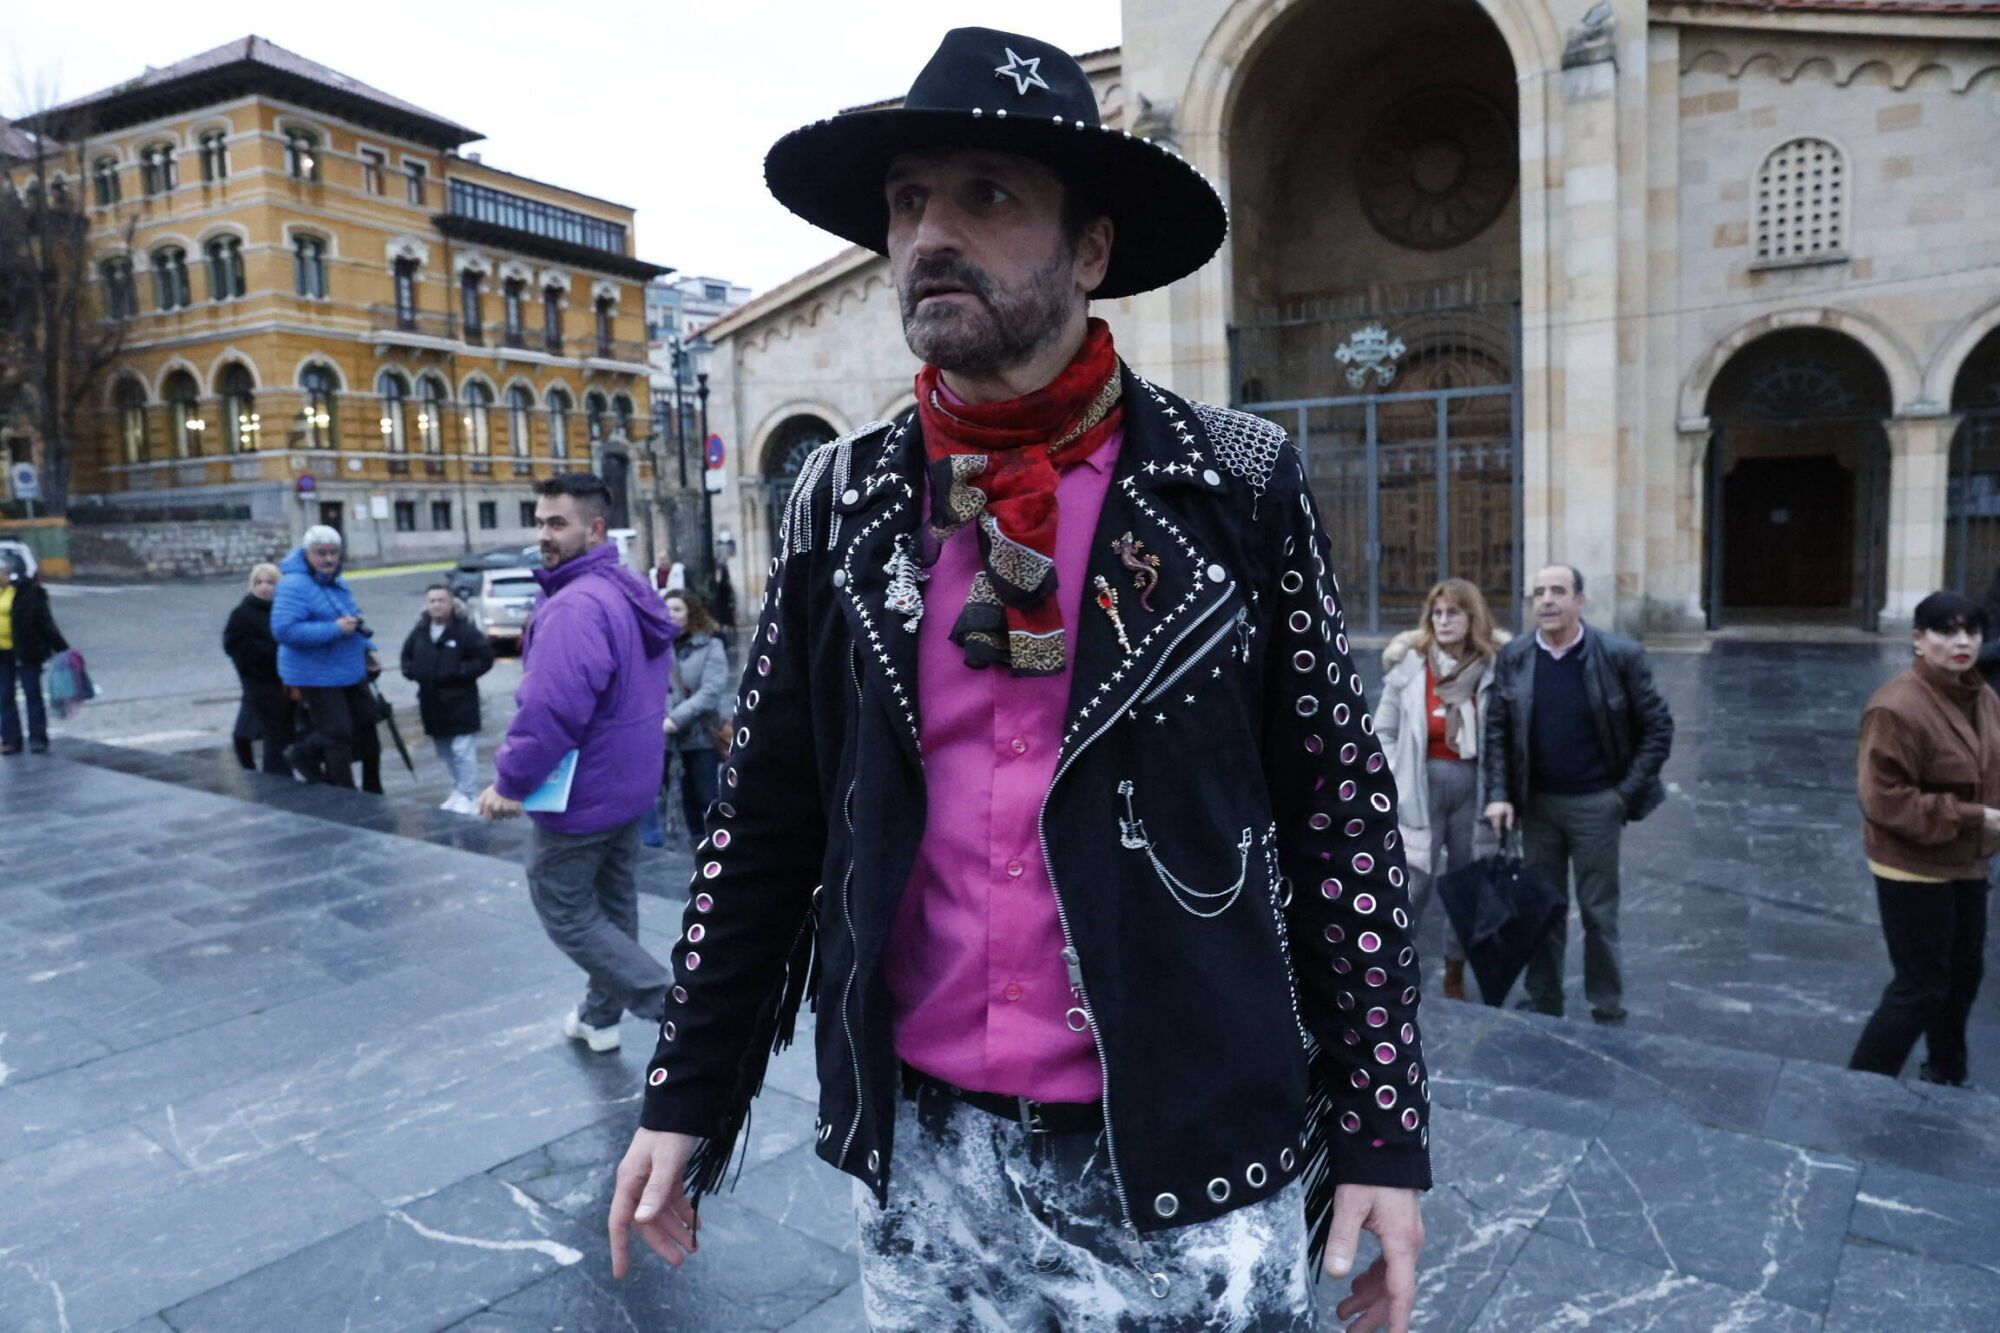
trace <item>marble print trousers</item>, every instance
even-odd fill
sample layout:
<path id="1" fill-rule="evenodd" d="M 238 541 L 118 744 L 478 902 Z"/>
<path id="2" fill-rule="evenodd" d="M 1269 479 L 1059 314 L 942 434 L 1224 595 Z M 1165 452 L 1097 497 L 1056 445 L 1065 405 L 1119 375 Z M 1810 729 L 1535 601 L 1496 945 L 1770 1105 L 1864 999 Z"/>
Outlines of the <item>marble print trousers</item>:
<path id="1" fill-rule="evenodd" d="M 1145 1272 L 1164 1276 L 1164 1295 L 1156 1296 L 1119 1244 L 1120 1215 L 1101 1131 L 1040 1135 L 926 1087 L 899 1102 L 886 1208 L 858 1180 L 855 1185 L 865 1314 L 871 1329 L 931 1333 L 966 1330 L 1246 1330 L 1306 1333 L 1315 1326 L 1301 1184 L 1296 1181 L 1269 1199 L 1205 1222 L 1143 1236 Z"/>

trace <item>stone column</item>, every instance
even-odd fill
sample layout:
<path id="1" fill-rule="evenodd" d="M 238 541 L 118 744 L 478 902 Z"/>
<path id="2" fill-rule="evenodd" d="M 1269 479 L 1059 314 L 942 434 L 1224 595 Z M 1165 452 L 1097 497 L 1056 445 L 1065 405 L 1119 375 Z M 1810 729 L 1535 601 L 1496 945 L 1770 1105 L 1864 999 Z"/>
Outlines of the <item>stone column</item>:
<path id="1" fill-rule="evenodd" d="M 1960 416 L 1943 413 L 1925 416 L 1900 416 L 1884 422 L 1890 449 L 1888 530 L 1886 540 L 1887 579 L 1883 616 L 1889 622 L 1906 621 L 1922 597 L 1944 585 L 1947 538 L 1947 493 L 1950 447 Z"/>
<path id="2" fill-rule="evenodd" d="M 1561 60 L 1564 115 L 1561 241 L 1557 347 L 1561 365 L 1560 430 L 1547 479 L 1550 518 L 1545 560 L 1569 562 L 1585 572 L 1603 607 L 1617 604 L 1618 447 L 1619 443 L 1617 321 L 1619 206 L 1615 24 L 1608 5 L 1598 4 L 1570 34 Z M 1539 559 L 1530 533 L 1527 578 Z"/>

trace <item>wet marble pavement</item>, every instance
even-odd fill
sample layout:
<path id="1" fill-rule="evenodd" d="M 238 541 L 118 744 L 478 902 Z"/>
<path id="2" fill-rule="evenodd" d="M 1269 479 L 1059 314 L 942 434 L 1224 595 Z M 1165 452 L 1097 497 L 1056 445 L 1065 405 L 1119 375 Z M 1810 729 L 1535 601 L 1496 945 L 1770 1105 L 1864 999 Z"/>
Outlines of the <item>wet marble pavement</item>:
<path id="1" fill-rule="evenodd" d="M 811 1156 L 813 1074 L 803 1046 L 775 1062 L 736 1187 L 705 1209 L 703 1252 L 678 1274 L 648 1259 L 625 1284 L 610 1281 L 601 1226 L 612 1166 L 628 1140 L 649 1033 L 630 1022 L 618 1056 L 588 1056 L 554 1030 L 578 981 L 541 935 L 521 886 L 518 831 L 474 826 L 415 804 L 273 785 L 202 756 L 150 756 L 64 741 L 55 756 L 0 766 L 0 1329 L 34 1330 L 478 1329 L 859 1329 L 848 1183 Z M 1711 654 L 1659 654 L 1655 667 L 1680 723 L 1669 806 L 1630 834 L 1624 882 L 1630 1026 L 1618 1031 L 1467 1005 L 1427 1005 L 1437 1160 L 1417 1329 L 1992 1329 L 2000 1318 L 2000 1097 L 1847 1073 L 1838 1066 L 1887 973 L 1855 837 L 1850 747 L 1858 702 L 1900 664 L 1888 651 L 1720 644 Z M 686 861 L 659 855 L 645 865 L 647 942 L 667 948 Z M 2000 1087 L 2000 1010 L 1990 986 L 1975 1018 L 1974 1077 Z"/>

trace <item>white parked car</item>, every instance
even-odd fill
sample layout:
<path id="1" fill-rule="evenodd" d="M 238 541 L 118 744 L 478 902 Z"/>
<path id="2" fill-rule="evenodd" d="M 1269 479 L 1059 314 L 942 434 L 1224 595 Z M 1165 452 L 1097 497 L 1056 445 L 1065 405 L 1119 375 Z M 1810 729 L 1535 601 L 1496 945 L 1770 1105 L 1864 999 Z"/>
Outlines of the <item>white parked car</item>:
<path id="1" fill-rule="evenodd" d="M 474 623 L 497 648 L 509 643 L 518 646 L 523 628 L 532 610 L 539 589 L 531 568 L 489 569 L 483 575 L 480 590 L 471 607 Z"/>

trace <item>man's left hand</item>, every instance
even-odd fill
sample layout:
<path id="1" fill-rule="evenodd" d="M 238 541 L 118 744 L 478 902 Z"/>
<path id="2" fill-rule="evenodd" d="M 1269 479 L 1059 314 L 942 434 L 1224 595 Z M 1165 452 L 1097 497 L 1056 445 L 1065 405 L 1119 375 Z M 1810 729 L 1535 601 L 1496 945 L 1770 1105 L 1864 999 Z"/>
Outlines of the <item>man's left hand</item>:
<path id="1" fill-rule="evenodd" d="M 521 815 L 523 811 L 522 803 L 507 798 L 499 794 L 496 787 L 489 785 L 477 799 L 475 812 L 480 819 L 490 820 L 512 818 Z"/>
<path id="2" fill-rule="evenodd" d="M 1350 1274 L 1360 1231 L 1365 1229 L 1377 1236 L 1382 1255 L 1352 1283 L 1351 1294 L 1340 1302 L 1335 1311 L 1348 1333 L 1408 1333 L 1414 1304 L 1416 1261 L 1425 1237 L 1416 1190 L 1362 1185 L 1342 1185 L 1336 1189 L 1333 1218 L 1323 1266 L 1327 1274 L 1338 1279 Z"/>

